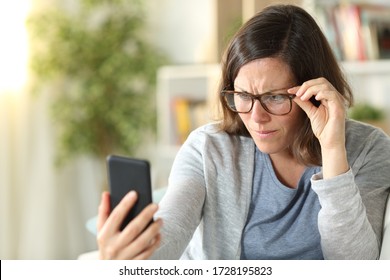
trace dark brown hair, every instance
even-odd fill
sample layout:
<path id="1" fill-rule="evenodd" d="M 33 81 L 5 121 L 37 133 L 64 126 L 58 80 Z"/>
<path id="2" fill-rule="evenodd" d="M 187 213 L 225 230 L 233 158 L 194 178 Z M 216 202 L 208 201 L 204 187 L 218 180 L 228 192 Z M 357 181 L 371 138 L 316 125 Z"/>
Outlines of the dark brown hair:
<path id="1" fill-rule="evenodd" d="M 250 62 L 257 59 L 273 57 L 282 59 L 290 68 L 298 85 L 315 78 L 324 77 L 333 85 L 344 98 L 347 106 L 351 106 L 353 101 L 352 92 L 341 71 L 334 55 L 325 37 L 314 19 L 306 11 L 299 7 L 291 5 L 274 5 L 266 8 L 258 13 L 243 25 L 234 36 L 226 50 L 221 64 L 222 70 L 222 77 L 219 90 L 228 89 L 233 89 L 234 81 L 241 67 Z M 321 165 L 321 156 L 320 145 L 311 128 L 310 121 L 306 116 L 298 133 L 291 146 L 291 152 L 298 161 L 306 165 Z M 220 96 L 220 103 L 222 107 L 223 120 L 220 128 L 230 134 L 249 136 L 249 133 L 238 115 L 227 108 L 224 99 Z"/>

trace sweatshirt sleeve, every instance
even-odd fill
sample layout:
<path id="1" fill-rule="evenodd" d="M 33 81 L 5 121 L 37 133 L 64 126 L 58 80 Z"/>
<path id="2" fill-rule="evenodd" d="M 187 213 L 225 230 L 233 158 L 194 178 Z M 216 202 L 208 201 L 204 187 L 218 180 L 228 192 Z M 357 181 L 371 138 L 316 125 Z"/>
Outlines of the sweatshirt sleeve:
<path id="1" fill-rule="evenodd" d="M 390 189 L 390 138 L 383 132 L 370 126 L 350 122 L 348 126 L 346 145 L 350 170 L 344 174 L 328 179 L 323 179 L 321 173 L 314 175 L 311 180 L 313 190 L 317 193 L 321 206 L 318 218 L 318 223 L 324 256 L 327 259 L 378 259 L 382 240 L 383 223 L 386 204 Z"/>
<path id="2" fill-rule="evenodd" d="M 190 241 L 195 230 L 199 224 L 201 219 L 204 202 L 206 194 L 203 167 L 203 158 L 204 134 L 198 129 L 190 135 L 178 152 L 174 161 L 169 178 L 167 191 L 159 204 L 159 210 L 154 217 L 163 219 L 163 226 L 161 231 L 162 239 L 160 247 L 153 255 L 150 259 L 179 259 Z"/>
<path id="3" fill-rule="evenodd" d="M 321 174 L 314 175 L 312 179 L 312 188 L 318 195 L 321 206 L 318 218 L 318 224 L 321 237 L 321 243 L 324 256 L 325 259 L 377 259 L 379 256 L 379 243 L 376 235 L 366 215 L 366 209 L 362 201 L 359 190 L 354 181 L 354 176 L 351 169 L 348 172 L 333 178 L 324 180 L 321 178 Z"/>

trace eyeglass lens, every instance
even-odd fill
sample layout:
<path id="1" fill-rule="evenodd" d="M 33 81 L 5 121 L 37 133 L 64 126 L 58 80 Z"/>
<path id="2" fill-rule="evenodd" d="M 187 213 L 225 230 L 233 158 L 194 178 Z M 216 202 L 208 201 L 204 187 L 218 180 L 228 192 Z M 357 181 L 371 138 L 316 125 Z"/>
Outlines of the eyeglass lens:
<path id="1" fill-rule="evenodd" d="M 246 113 L 251 111 L 254 103 L 256 99 L 259 100 L 263 108 L 268 112 L 272 114 L 279 115 L 288 114 L 291 110 L 291 99 L 288 95 L 284 94 L 266 94 L 259 96 L 254 96 L 250 94 L 234 92 L 235 93 L 226 94 L 225 96 L 227 103 L 232 110 L 241 113 Z"/>

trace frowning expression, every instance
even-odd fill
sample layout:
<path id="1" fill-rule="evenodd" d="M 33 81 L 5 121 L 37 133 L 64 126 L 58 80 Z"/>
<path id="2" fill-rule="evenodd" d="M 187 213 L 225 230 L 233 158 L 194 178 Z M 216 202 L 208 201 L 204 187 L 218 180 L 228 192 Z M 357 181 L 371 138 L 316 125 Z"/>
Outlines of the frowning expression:
<path id="1" fill-rule="evenodd" d="M 305 114 L 294 101 L 292 104 L 292 109 L 288 114 L 279 116 L 271 114 L 265 110 L 258 100 L 256 100 L 251 111 L 247 113 L 239 113 L 240 117 L 253 139 L 258 148 L 263 152 L 269 154 L 276 154 L 289 152 L 288 148 L 292 142 L 303 123 Z M 287 89 L 296 85 L 295 78 L 289 66 L 279 58 L 262 58 L 246 64 L 239 71 L 234 83 L 234 90 L 257 95 L 271 92 L 274 94 L 288 94 Z"/>

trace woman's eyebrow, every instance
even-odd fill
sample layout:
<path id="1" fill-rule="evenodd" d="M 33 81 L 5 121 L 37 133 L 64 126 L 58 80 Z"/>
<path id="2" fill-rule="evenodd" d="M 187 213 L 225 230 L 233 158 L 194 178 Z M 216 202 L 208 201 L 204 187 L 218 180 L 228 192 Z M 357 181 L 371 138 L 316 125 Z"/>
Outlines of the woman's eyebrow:
<path id="1" fill-rule="evenodd" d="M 260 93 L 252 93 L 250 94 L 260 95 L 268 93 L 273 93 L 277 91 L 287 90 L 288 89 L 292 87 L 282 87 L 284 88 L 280 88 L 268 90 Z M 239 86 L 235 84 L 234 87 L 246 93 L 251 93 L 247 91 Z"/>
<path id="2" fill-rule="evenodd" d="M 249 93 L 249 92 L 237 85 L 234 85 L 234 88 L 236 88 L 244 92 Z"/>

